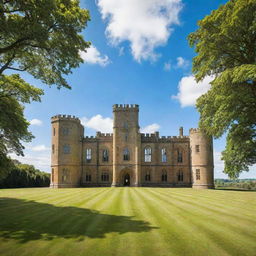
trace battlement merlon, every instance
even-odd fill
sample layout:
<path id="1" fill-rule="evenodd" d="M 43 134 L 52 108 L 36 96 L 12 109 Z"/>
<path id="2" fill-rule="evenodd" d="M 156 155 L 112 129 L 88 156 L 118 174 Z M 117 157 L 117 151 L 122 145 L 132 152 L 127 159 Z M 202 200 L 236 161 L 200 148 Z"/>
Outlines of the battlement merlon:
<path id="1" fill-rule="evenodd" d="M 189 130 L 189 134 L 196 133 L 200 133 L 201 132 L 199 128 L 190 128 Z"/>
<path id="2" fill-rule="evenodd" d="M 76 122 L 80 124 L 81 124 L 81 122 L 79 118 L 74 116 L 68 115 L 64 115 L 58 114 L 60 115 L 56 115 L 52 117 L 51 116 L 51 120 L 52 124 L 53 122 L 62 121 L 60 120 L 65 121 L 69 121 Z"/>
<path id="3" fill-rule="evenodd" d="M 113 107 L 113 112 L 118 111 L 137 111 L 138 113 L 139 109 L 139 105 L 135 104 L 114 104 Z"/>
<path id="4" fill-rule="evenodd" d="M 111 133 L 102 133 L 98 131 L 96 133 L 96 138 L 102 137 L 100 138 L 104 137 L 108 138 L 113 137 L 113 134 Z"/>

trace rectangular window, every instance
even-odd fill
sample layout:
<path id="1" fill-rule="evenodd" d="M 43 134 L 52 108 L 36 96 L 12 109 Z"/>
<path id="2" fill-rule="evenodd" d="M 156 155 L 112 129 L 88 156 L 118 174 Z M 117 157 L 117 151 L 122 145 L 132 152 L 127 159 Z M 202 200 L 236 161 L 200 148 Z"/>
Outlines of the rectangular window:
<path id="1" fill-rule="evenodd" d="M 197 145 L 195 146 L 196 152 L 200 152 L 200 147 L 201 146 Z"/>
<path id="2" fill-rule="evenodd" d="M 196 169 L 196 180 L 200 180 L 200 169 Z"/>
<path id="3" fill-rule="evenodd" d="M 53 128 L 53 136 L 55 136 L 55 128 Z"/>
<path id="4" fill-rule="evenodd" d="M 103 163 L 104 162 L 108 162 L 109 158 L 108 154 L 108 150 L 106 149 L 104 149 L 103 151 L 102 158 Z"/>
<path id="5" fill-rule="evenodd" d="M 54 154 L 55 150 L 54 144 L 52 144 L 52 154 Z"/>
<path id="6" fill-rule="evenodd" d="M 70 171 L 66 168 L 65 167 L 62 171 L 62 182 L 64 183 L 69 182 L 70 178 Z"/>
<path id="7" fill-rule="evenodd" d="M 161 151 L 161 158 L 162 162 L 167 162 L 167 155 L 166 150 L 164 147 Z"/>
<path id="8" fill-rule="evenodd" d="M 63 146 L 63 153 L 66 154 L 70 154 L 70 145 L 66 144 Z"/>
<path id="9" fill-rule="evenodd" d="M 108 172 L 104 172 L 103 174 L 102 172 L 101 179 L 103 181 L 108 182 L 109 180 L 109 176 Z"/>
<path id="10" fill-rule="evenodd" d="M 86 174 L 86 182 L 90 182 L 91 180 L 91 174 L 87 173 Z"/>
<path id="11" fill-rule="evenodd" d="M 151 162 L 152 152 L 151 148 L 150 147 L 146 147 L 148 148 L 145 148 L 144 153 L 144 158 L 145 162 Z"/>
<path id="12" fill-rule="evenodd" d="M 90 148 L 86 149 L 86 161 L 87 163 L 91 162 L 92 156 L 92 152 Z"/>
<path id="13" fill-rule="evenodd" d="M 184 162 L 183 161 L 183 156 L 181 151 L 180 153 L 179 149 L 177 152 L 178 156 L 177 162 L 180 163 Z"/>
<path id="14" fill-rule="evenodd" d="M 62 135 L 66 135 L 65 136 L 69 135 L 69 128 L 67 127 L 63 127 L 62 130 Z"/>

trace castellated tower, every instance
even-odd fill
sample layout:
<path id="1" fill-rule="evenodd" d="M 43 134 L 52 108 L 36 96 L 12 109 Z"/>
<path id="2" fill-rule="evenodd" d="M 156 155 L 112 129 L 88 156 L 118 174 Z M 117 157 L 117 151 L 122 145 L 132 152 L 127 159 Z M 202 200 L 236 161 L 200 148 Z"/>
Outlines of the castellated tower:
<path id="1" fill-rule="evenodd" d="M 213 150 L 213 145 L 212 138 L 203 133 L 198 129 L 190 129 L 190 143 L 191 155 L 192 187 L 195 188 L 202 188 L 209 189 L 214 188 L 214 179 Z"/>
<path id="2" fill-rule="evenodd" d="M 51 187 L 57 188 L 68 187 L 76 187 L 80 185 L 81 170 L 82 148 L 82 140 L 84 133 L 84 129 L 81 124 L 79 119 L 73 116 L 67 115 L 59 115 L 51 117 L 52 131 L 52 144 L 51 167 L 52 171 L 51 180 Z"/>
<path id="3" fill-rule="evenodd" d="M 113 107 L 114 120 L 113 127 L 113 177 L 112 186 L 119 186 L 125 184 L 132 186 L 140 186 L 140 158 L 141 140 L 139 130 L 138 114 L 139 110 L 139 106 L 131 104 L 131 105 L 126 104 L 124 105 L 115 104 Z"/>

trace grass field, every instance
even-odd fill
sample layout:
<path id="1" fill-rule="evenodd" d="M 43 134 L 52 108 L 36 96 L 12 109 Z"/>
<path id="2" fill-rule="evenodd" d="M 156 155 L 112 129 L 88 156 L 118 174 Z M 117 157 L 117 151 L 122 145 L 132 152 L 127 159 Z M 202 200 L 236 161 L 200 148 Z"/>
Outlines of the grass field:
<path id="1" fill-rule="evenodd" d="M 103 256 L 118 255 L 149 256 L 153 255 L 160 256 L 178 255 L 191 256 L 223 255 L 256 256 L 256 192 L 213 190 L 199 190 L 176 188 L 126 188 L 93 188 L 59 189 L 38 188 L 28 189 L 12 189 L 0 190 L 0 256 L 15 255 L 19 256 L 26 255 L 70 255 Z"/>

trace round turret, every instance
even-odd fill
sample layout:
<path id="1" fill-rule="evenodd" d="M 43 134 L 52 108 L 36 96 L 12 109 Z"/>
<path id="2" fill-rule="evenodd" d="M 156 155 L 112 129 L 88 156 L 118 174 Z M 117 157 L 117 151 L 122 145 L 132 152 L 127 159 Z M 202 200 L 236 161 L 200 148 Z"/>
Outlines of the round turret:
<path id="1" fill-rule="evenodd" d="M 190 140 L 191 158 L 192 180 L 192 188 L 200 188 L 209 189 L 214 188 L 214 175 L 213 152 L 213 146 L 212 137 L 208 136 L 202 132 L 198 129 L 190 129 Z"/>
<path id="2" fill-rule="evenodd" d="M 59 115 L 51 117 L 52 129 L 52 162 L 51 164 L 52 168 L 51 187 L 73 187 L 78 186 L 80 182 L 81 172 L 82 143 L 82 140 L 84 131 L 79 119 L 73 116 L 67 115 Z"/>

